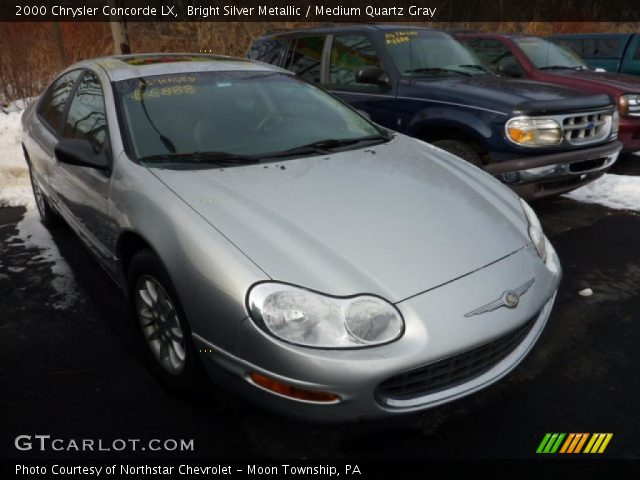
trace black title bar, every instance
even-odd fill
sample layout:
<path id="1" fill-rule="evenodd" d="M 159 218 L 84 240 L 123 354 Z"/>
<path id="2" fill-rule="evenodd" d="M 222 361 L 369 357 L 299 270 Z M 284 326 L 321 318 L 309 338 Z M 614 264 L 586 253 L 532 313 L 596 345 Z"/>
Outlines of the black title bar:
<path id="1" fill-rule="evenodd" d="M 623 22 L 640 22 L 640 10 L 635 0 L 383 0 L 191 0 L 4 0 L 0 6 L 0 21 L 110 21 L 118 19 L 125 21 L 194 21 L 219 22 L 230 21 L 253 22 L 465 22 L 509 21 L 528 22 L 534 21 L 547 22 L 571 21 L 588 22 L 616 21 Z"/>

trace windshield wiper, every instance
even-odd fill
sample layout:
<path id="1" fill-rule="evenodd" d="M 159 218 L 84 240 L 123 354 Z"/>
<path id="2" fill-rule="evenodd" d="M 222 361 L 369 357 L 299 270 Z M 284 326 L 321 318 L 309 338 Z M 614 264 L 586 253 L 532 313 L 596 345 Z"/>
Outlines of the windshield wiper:
<path id="1" fill-rule="evenodd" d="M 577 66 L 556 65 L 552 65 L 548 66 L 544 66 L 539 68 L 539 70 L 562 70 L 560 69 L 569 70 L 583 70 L 584 68 L 585 67 Z"/>
<path id="2" fill-rule="evenodd" d="M 267 158 L 272 158 L 315 153 L 323 154 L 327 153 L 327 150 L 369 141 L 375 141 L 379 140 L 384 141 L 389 141 L 393 135 L 377 134 L 357 138 L 337 139 L 324 139 L 281 151 L 267 154 L 261 156 L 262 159 Z"/>
<path id="3" fill-rule="evenodd" d="M 460 67 L 472 69 L 490 73 L 494 73 L 489 69 L 481 65 L 477 64 L 462 64 L 457 66 Z"/>
<path id="4" fill-rule="evenodd" d="M 449 68 L 437 67 L 421 67 L 416 69 L 405 70 L 404 73 L 425 73 L 434 72 L 455 73 L 467 76 L 471 76 L 471 74 L 466 72 L 461 71 Z"/>
<path id="5" fill-rule="evenodd" d="M 229 166 L 234 165 L 258 163 L 261 159 L 254 156 L 231 154 L 233 153 L 218 151 L 211 151 L 205 152 L 193 151 L 195 152 L 173 153 L 146 156 L 139 159 L 142 162 L 171 162 L 175 160 L 188 159 L 193 163 L 200 164 L 210 164 L 220 166 Z"/>

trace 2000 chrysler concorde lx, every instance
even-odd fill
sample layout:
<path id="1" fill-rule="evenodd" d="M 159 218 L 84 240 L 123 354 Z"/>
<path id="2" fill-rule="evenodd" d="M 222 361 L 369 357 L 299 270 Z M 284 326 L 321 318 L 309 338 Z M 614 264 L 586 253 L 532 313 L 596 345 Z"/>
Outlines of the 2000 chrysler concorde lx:
<path id="1" fill-rule="evenodd" d="M 37 206 L 45 224 L 62 216 L 129 296 L 153 371 L 165 385 L 185 390 L 198 381 L 201 364 L 218 381 L 265 406 L 284 413 L 319 420 L 350 420 L 415 411 L 447 402 L 486 387 L 514 368 L 533 346 L 549 317 L 561 275 L 559 260 L 530 207 L 487 173 L 434 146 L 379 128 L 338 99 L 276 67 L 245 60 L 199 55 L 144 55 L 105 58 L 79 63 L 64 71 L 23 115 L 24 151 L 29 166 Z"/>

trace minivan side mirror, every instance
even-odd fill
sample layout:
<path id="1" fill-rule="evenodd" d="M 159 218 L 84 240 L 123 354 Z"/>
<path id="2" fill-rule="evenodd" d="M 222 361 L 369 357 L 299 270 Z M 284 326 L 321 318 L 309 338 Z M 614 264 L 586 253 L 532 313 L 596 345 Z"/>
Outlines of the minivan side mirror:
<path id="1" fill-rule="evenodd" d="M 522 77 L 522 70 L 513 56 L 508 56 L 501 59 L 498 63 L 496 68 L 497 72 L 501 74 L 509 77 L 516 78 Z"/>
<path id="2" fill-rule="evenodd" d="M 384 86 L 382 87 L 389 86 L 390 79 L 387 73 L 378 66 L 364 66 L 357 70 L 355 77 L 357 83 L 373 85 Z"/>
<path id="3" fill-rule="evenodd" d="M 96 153 L 91 143 L 85 139 L 65 139 L 60 140 L 54 148 L 55 155 L 58 161 L 62 163 L 101 170 L 109 170 L 109 163 L 107 155 L 104 151 Z"/>

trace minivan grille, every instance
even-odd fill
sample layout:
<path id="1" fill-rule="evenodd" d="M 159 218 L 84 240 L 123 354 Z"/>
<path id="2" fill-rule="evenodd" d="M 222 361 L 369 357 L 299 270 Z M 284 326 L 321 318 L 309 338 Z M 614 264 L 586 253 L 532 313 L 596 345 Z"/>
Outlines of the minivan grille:
<path id="1" fill-rule="evenodd" d="M 603 139 L 609 135 L 611 129 L 612 117 L 610 112 L 594 112 L 577 115 L 568 116 L 563 119 L 563 132 L 565 140 L 571 144 L 577 145 L 594 142 Z"/>
<path id="2" fill-rule="evenodd" d="M 405 400 L 424 396 L 448 389 L 464 383 L 486 372 L 496 365 L 512 352 L 524 339 L 531 329 L 535 322 L 537 315 L 518 328 L 490 342 L 458 354 L 424 366 L 391 378 L 380 384 L 376 391 L 377 397 L 382 400 L 386 399 Z"/>

